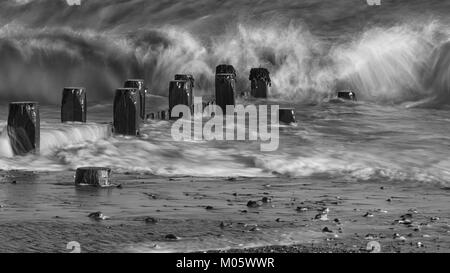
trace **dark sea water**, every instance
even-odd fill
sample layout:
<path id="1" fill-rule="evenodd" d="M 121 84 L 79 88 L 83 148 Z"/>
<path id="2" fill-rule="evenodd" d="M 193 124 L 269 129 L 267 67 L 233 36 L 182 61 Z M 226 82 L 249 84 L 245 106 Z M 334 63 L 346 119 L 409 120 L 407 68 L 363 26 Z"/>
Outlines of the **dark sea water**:
<path id="1" fill-rule="evenodd" d="M 41 154 L 13 157 L 5 129 L 0 137 L 0 169 L 4 171 L 20 170 L 71 176 L 76 168 L 82 166 L 109 166 L 118 174 L 133 173 L 162 176 L 225 177 L 234 176 L 288 178 L 329 181 L 334 180 L 361 184 L 374 182 L 410 188 L 418 192 L 431 187 L 450 187 L 450 1 L 382 0 L 381 6 L 368 6 L 365 0 L 249 1 L 206 1 L 83 0 L 81 6 L 69 6 L 63 1 L 44 0 L 26 1 L 0 1 L 0 128 L 5 128 L 9 101 L 39 100 L 41 107 Z M 144 78 L 151 93 L 147 98 L 149 112 L 167 108 L 168 83 L 176 73 L 191 73 L 196 79 L 195 96 L 214 95 L 214 67 L 220 63 L 231 63 L 237 70 L 237 92 L 249 91 L 249 68 L 261 66 L 269 68 L 272 81 L 269 103 L 296 109 L 297 125 L 279 125 L 279 149 L 272 152 L 260 152 L 260 142 L 238 141 L 174 141 L 170 134 L 172 121 L 150 120 L 142 126 L 140 137 L 113 136 L 107 123 L 112 121 L 112 93 L 128 78 Z M 85 86 L 88 98 L 88 124 L 60 124 L 61 89 L 66 86 Z M 341 88 L 351 88 L 357 92 L 358 102 L 335 101 L 334 93 Z M 50 201 L 59 193 L 47 193 Z M 257 100 L 256 104 L 266 104 L 265 100 Z M 3 198 L 8 199 L 8 193 L 4 192 Z"/>

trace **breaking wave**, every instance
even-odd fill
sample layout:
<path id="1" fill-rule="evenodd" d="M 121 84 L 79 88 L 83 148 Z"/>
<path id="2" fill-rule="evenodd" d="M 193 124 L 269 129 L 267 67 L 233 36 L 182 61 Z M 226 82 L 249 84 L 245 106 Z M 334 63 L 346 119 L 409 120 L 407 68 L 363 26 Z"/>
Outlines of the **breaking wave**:
<path id="1" fill-rule="evenodd" d="M 166 96 L 169 82 L 175 73 L 192 73 L 196 79 L 198 94 L 213 94 L 214 72 L 216 64 L 226 62 L 234 65 L 238 72 L 238 92 L 249 88 L 248 75 L 250 68 L 261 66 L 269 68 L 272 79 L 271 97 L 307 102 L 318 102 L 333 95 L 336 89 L 354 88 L 361 100 L 383 103 L 400 103 L 411 102 L 415 105 L 438 106 L 449 102 L 449 34 L 448 25 L 444 18 L 425 18 L 416 15 L 421 9 L 409 1 L 407 6 L 417 10 L 394 24 L 376 24 L 372 27 L 369 20 L 363 28 L 354 28 L 355 22 L 342 20 L 345 16 L 341 10 L 331 10 L 337 26 L 327 32 L 328 25 L 323 22 L 323 29 L 318 32 L 319 22 L 305 20 L 316 12 L 313 5 L 300 6 L 297 14 L 289 14 L 275 4 L 263 1 L 258 6 L 258 12 L 246 14 L 247 19 L 233 13 L 237 8 L 226 4 L 196 3 L 184 8 L 182 3 L 175 1 L 162 5 L 140 1 L 82 1 L 82 6 L 69 6 L 63 1 L 9 1 L 0 4 L 3 17 L 0 29 L 0 82 L 0 99 L 32 99 L 52 103 L 58 102 L 60 90 L 65 86 L 83 86 L 88 89 L 91 100 L 109 100 L 114 89 L 121 86 L 125 78 L 140 77 L 146 80 L 152 93 Z M 273 11 L 263 19 L 253 19 L 259 11 L 264 14 L 268 9 Z M 370 13 L 365 5 L 359 12 Z M 147 22 L 143 13 L 153 15 Z M 351 3 L 343 0 L 340 9 Z"/>

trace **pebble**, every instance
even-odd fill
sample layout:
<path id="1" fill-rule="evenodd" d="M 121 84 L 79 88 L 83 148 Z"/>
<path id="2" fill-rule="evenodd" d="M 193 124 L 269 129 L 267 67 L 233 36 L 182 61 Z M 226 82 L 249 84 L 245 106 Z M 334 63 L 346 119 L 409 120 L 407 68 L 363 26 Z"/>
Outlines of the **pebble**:
<path id="1" fill-rule="evenodd" d="M 98 212 L 94 212 L 89 214 L 88 217 L 93 219 L 96 220 L 104 220 L 109 219 L 109 217 L 105 215 L 103 215 L 99 210 Z"/>
<path id="2" fill-rule="evenodd" d="M 441 220 L 440 219 L 439 217 L 431 217 L 430 220 L 434 222 L 437 221 Z"/>
<path id="3" fill-rule="evenodd" d="M 375 215 L 371 214 L 373 213 L 367 212 L 362 216 L 365 217 L 372 217 Z"/>
<path id="4" fill-rule="evenodd" d="M 159 221 L 155 218 L 151 217 L 147 217 L 144 219 L 145 223 L 156 223 Z"/>
<path id="5" fill-rule="evenodd" d="M 165 239 L 170 240 L 178 240 L 179 238 L 173 234 L 167 234 L 165 237 Z"/>
<path id="6" fill-rule="evenodd" d="M 263 197 L 261 201 L 264 203 L 270 203 L 271 202 L 271 198 L 267 197 Z"/>
<path id="7" fill-rule="evenodd" d="M 256 208 L 260 206 L 260 204 L 258 202 L 250 200 L 249 202 L 248 200 L 247 207 L 253 208 Z"/>
<path id="8" fill-rule="evenodd" d="M 318 220 L 327 221 L 328 219 L 328 215 L 326 214 L 319 213 L 321 214 L 317 214 L 314 219 Z"/>
<path id="9" fill-rule="evenodd" d="M 297 206 L 296 211 L 303 212 L 307 211 L 309 209 L 305 207 L 298 207 Z"/>
<path id="10" fill-rule="evenodd" d="M 207 210 L 211 210 L 214 208 L 211 206 L 206 206 L 205 209 Z"/>
<path id="11" fill-rule="evenodd" d="M 328 227 L 324 227 L 322 230 L 322 232 L 327 233 L 332 233 L 332 232 Z"/>

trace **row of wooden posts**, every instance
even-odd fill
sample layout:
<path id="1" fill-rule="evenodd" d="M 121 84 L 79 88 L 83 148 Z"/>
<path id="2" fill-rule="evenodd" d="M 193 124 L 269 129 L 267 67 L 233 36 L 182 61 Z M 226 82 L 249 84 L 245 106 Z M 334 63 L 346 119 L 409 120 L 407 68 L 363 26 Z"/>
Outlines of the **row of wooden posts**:
<path id="1" fill-rule="evenodd" d="M 124 87 L 116 90 L 114 95 L 113 114 L 113 129 L 115 134 L 132 135 L 138 135 L 140 126 L 145 119 L 170 119 L 170 114 L 173 107 L 179 104 L 183 104 L 193 108 L 194 76 L 186 74 L 177 74 L 169 85 L 169 109 L 158 112 L 153 112 L 147 115 L 145 109 L 145 98 L 148 91 L 142 79 L 130 79 L 124 82 Z M 20 155 L 39 152 L 40 138 L 40 127 L 39 104 L 35 102 L 12 102 L 9 106 L 7 129 L 14 155 Z M 217 104 L 226 114 L 226 105 L 235 105 L 236 94 L 235 90 L 236 82 L 236 71 L 232 65 L 222 64 L 216 67 L 215 86 L 215 100 L 204 103 L 204 107 L 210 104 Z M 87 122 L 87 96 L 85 88 L 75 87 L 65 87 L 62 92 L 61 117 L 61 122 Z M 266 98 L 271 84 L 268 70 L 264 68 L 253 68 L 250 72 L 249 80 L 251 81 L 251 93 L 253 97 Z M 280 121 L 288 123 L 295 122 L 294 110 L 290 109 L 280 109 Z"/>
<path id="2" fill-rule="evenodd" d="M 115 134 L 132 135 L 138 135 L 140 126 L 145 119 L 170 119 L 171 110 L 178 104 L 188 105 L 193 110 L 193 99 L 194 79 L 192 75 L 182 74 L 177 74 L 169 85 L 169 109 L 157 112 L 146 114 L 145 107 L 145 98 L 148 91 L 142 79 L 131 79 L 126 81 L 123 88 L 117 89 L 114 94 L 113 115 L 113 129 Z M 15 155 L 23 155 L 29 153 L 38 153 L 40 142 L 40 125 L 39 106 L 37 102 L 12 102 L 9 106 L 7 129 L 12 149 Z M 216 67 L 215 84 L 215 99 L 204 103 L 204 107 L 210 104 L 217 104 L 226 115 L 226 105 L 235 105 L 236 94 L 235 90 L 236 84 L 236 71 L 232 65 L 223 64 Z M 77 87 L 68 87 L 63 89 L 61 109 L 61 122 L 86 122 L 87 116 L 87 110 L 86 89 Z M 112 186 L 110 179 L 111 168 L 97 167 L 83 167 L 76 170 L 75 185 L 91 185 L 105 187 Z M 249 80 L 251 81 L 251 96 L 258 98 L 267 98 L 271 84 L 268 70 L 264 68 L 253 68 L 250 72 Z M 295 122 L 295 111 L 291 108 L 279 108 L 279 121 L 286 123 Z M 355 94 L 350 91 L 338 95 L 338 97 L 356 100 Z"/>

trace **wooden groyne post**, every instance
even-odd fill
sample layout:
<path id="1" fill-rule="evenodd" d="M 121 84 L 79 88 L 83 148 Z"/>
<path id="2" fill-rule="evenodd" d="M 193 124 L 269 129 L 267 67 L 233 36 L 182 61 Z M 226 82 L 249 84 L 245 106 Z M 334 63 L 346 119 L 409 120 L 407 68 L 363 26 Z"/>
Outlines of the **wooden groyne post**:
<path id="1" fill-rule="evenodd" d="M 296 122 L 294 109 L 290 108 L 280 108 L 279 111 L 279 122 L 282 123 L 286 123 L 288 124 Z"/>
<path id="2" fill-rule="evenodd" d="M 134 88 L 139 90 L 140 100 L 140 115 L 142 120 L 146 120 L 146 94 L 148 90 L 145 86 L 144 80 L 142 79 L 127 79 L 124 84 L 124 88 Z"/>
<path id="3" fill-rule="evenodd" d="M 12 149 L 15 155 L 23 155 L 29 153 L 38 153 L 40 146 L 40 125 L 39 104 L 36 102 L 13 102 L 9 104 L 9 110 L 7 126 L 7 130 Z"/>
<path id="4" fill-rule="evenodd" d="M 141 97 L 138 89 L 130 88 L 120 88 L 115 91 L 113 110 L 113 123 L 114 133 L 118 134 L 131 135 L 139 135 L 139 127 L 141 123 L 140 110 L 141 101 L 140 100 Z"/>
<path id="5" fill-rule="evenodd" d="M 104 187 L 111 186 L 110 176 L 111 172 L 111 168 L 97 167 L 81 167 L 76 170 L 75 183 L 78 186 L 87 185 L 99 187 Z"/>
<path id="6" fill-rule="evenodd" d="M 356 96 L 355 92 L 354 92 L 350 90 L 345 90 L 347 91 L 341 91 L 337 92 L 337 97 L 343 99 L 349 100 L 356 101 Z"/>
<path id="7" fill-rule="evenodd" d="M 86 122 L 87 111 L 87 107 L 86 90 L 80 87 L 67 87 L 63 89 L 61 107 L 61 122 Z"/>
<path id="8" fill-rule="evenodd" d="M 252 68 L 250 71 L 249 79 L 251 82 L 251 95 L 256 98 L 267 98 L 269 92 L 269 88 L 271 85 L 271 80 L 269 75 L 269 71 L 265 68 Z"/>
<path id="9" fill-rule="evenodd" d="M 175 76 L 176 80 L 169 82 L 169 108 L 168 112 L 170 115 L 169 119 L 173 119 L 171 115 L 173 107 L 177 105 L 186 105 L 192 109 L 193 103 L 193 92 L 194 80 L 191 75 L 183 75 L 179 74 Z"/>
<path id="10" fill-rule="evenodd" d="M 216 103 L 222 110 L 225 115 L 226 113 L 226 105 L 235 105 L 235 96 L 236 76 L 236 72 L 233 66 L 225 64 L 221 64 L 216 67 L 215 84 L 215 97 Z"/>

